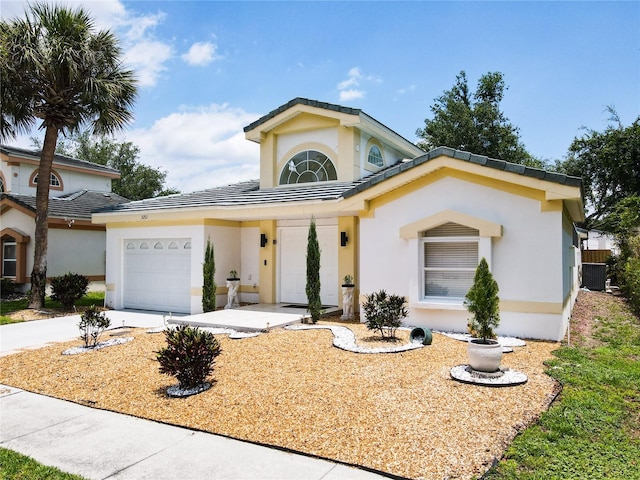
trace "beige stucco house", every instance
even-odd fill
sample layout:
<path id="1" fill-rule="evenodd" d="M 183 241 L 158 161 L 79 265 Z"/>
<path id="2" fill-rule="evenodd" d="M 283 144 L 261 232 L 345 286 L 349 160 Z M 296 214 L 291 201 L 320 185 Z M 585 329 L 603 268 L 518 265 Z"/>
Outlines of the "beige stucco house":
<path id="1" fill-rule="evenodd" d="M 105 283 L 105 226 L 91 223 L 91 212 L 95 209 L 128 201 L 124 198 L 111 192 L 111 180 L 120 178 L 119 172 L 111 168 L 61 155 L 55 155 L 50 182 L 50 197 L 48 215 L 48 228 L 47 277 L 63 275 L 68 272 L 79 273 L 88 277 L 94 286 Z M 13 279 L 22 291 L 30 289 L 30 275 L 32 270 L 35 238 L 35 208 L 36 182 L 41 152 L 6 146 L 0 146 L 0 265 L 2 278 Z"/>
<path id="2" fill-rule="evenodd" d="M 479 260 L 485 256 L 500 287 L 501 317 L 500 333 L 558 340 L 564 335 L 577 290 L 579 253 L 573 224 L 584 219 L 580 179 L 517 165 L 444 147 L 425 152 L 361 110 L 297 97 L 244 128 L 247 140 L 260 143 L 260 179 L 203 191 L 118 205 L 93 214 L 93 222 L 107 228 L 106 302 L 111 307 L 201 313 L 202 266 L 207 239 L 214 243 L 220 306 L 226 301 L 225 277 L 235 269 L 241 276 L 241 301 L 306 305 L 305 280 L 307 231 L 311 217 L 315 218 L 321 247 L 322 304 L 341 306 L 341 284 L 345 275 L 354 275 L 357 297 L 381 289 L 406 297 L 409 305 L 407 324 L 447 330 L 465 331 L 468 315 L 462 303 Z"/>

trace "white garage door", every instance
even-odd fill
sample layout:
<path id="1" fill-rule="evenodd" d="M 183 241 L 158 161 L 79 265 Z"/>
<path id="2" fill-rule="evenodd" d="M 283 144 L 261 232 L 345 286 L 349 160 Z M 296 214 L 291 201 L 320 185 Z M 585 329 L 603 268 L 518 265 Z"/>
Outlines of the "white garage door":
<path id="1" fill-rule="evenodd" d="M 124 241 L 124 264 L 123 299 L 125 308 L 171 312 L 190 313 L 190 279 L 191 245 L 190 239 L 177 239 L 133 239 Z"/>
<path id="2" fill-rule="evenodd" d="M 279 230 L 278 241 L 279 246 L 280 282 L 280 303 L 304 304 L 308 303 L 305 290 L 306 284 L 306 259 L 308 227 L 284 227 Z M 321 300 L 323 305 L 338 305 L 338 235 L 336 226 L 316 226 L 321 255 L 320 281 L 321 285 Z"/>

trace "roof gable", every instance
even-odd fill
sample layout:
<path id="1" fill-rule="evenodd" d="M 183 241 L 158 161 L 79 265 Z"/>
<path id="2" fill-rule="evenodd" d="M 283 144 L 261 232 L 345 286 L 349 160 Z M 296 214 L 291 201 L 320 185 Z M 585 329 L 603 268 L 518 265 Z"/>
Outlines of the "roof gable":
<path id="1" fill-rule="evenodd" d="M 336 125 L 355 128 L 381 140 L 400 151 L 406 152 L 408 157 L 415 157 L 422 152 L 420 148 L 394 131 L 359 109 L 299 97 L 290 101 L 265 115 L 244 128 L 246 139 L 259 143 L 264 139 L 267 134 L 272 132 L 283 124 L 288 123 L 302 115 L 310 115 L 333 119 Z"/>
<path id="2" fill-rule="evenodd" d="M 74 170 L 115 179 L 120 178 L 120 171 L 107 166 L 59 154 L 54 154 L 53 165 L 56 169 L 65 170 Z M 13 161 L 35 165 L 39 165 L 40 162 L 41 150 L 30 150 L 2 145 L 0 148 L 0 155 L 3 161 L 9 162 Z"/>

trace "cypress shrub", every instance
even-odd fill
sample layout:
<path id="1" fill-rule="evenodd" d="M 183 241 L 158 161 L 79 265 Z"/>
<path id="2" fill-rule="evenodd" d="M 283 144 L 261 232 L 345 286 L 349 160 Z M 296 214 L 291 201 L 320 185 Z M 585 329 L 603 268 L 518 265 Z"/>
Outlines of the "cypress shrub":
<path id="1" fill-rule="evenodd" d="M 214 277 L 215 275 L 215 263 L 214 246 L 208 238 L 203 266 L 203 292 L 202 301 L 203 311 L 206 312 L 215 311 L 216 307 L 216 286 Z"/>
<path id="2" fill-rule="evenodd" d="M 472 336 L 485 340 L 495 338 L 494 328 L 498 326 L 500 321 L 499 310 L 498 284 L 494 279 L 489 269 L 486 259 L 483 256 L 476 270 L 474 278 L 474 283 L 466 295 L 464 303 L 468 311 L 473 314 L 473 318 L 469 322 L 469 329 Z"/>
<path id="3" fill-rule="evenodd" d="M 321 288 L 320 277 L 320 257 L 321 253 L 317 235 L 315 219 L 312 217 L 308 233 L 308 239 L 306 265 L 306 293 L 308 301 L 308 310 L 311 314 L 314 325 L 319 320 L 322 307 L 320 292 Z"/>

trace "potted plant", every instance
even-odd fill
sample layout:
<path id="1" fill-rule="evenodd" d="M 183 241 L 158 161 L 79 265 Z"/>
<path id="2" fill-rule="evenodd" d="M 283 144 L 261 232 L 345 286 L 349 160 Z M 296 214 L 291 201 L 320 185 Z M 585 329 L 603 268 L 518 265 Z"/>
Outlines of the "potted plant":
<path id="1" fill-rule="evenodd" d="M 355 286 L 353 282 L 353 276 L 349 274 L 344 276 L 342 287 L 343 301 L 343 314 L 341 317 L 342 320 L 350 320 L 354 318 L 354 311 L 353 304 L 354 290 Z"/>
<path id="2" fill-rule="evenodd" d="M 236 270 L 232 270 L 229 272 L 229 276 L 227 277 L 227 281 L 236 281 L 240 280 L 240 279 Z"/>
<path id="3" fill-rule="evenodd" d="M 498 372 L 502 356 L 502 348 L 497 340 L 493 329 L 498 326 L 500 321 L 499 308 L 498 286 L 489 269 L 486 259 L 482 258 L 475 272 L 474 283 L 466 295 L 464 303 L 467 309 L 473 316 L 469 321 L 469 329 L 473 337 L 468 344 L 468 355 L 470 367 L 475 370 L 485 372 Z"/>

